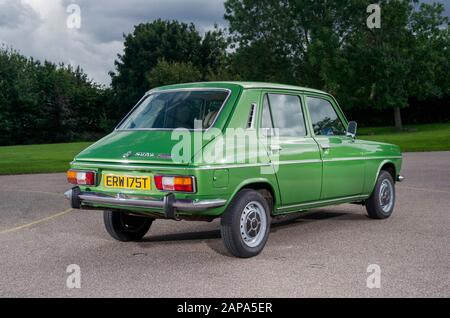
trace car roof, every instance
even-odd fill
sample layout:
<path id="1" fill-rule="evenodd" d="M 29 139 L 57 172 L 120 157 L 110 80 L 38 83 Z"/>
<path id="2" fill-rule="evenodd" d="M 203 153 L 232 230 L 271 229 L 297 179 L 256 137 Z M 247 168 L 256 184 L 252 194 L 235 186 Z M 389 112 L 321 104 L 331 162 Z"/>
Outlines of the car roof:
<path id="1" fill-rule="evenodd" d="M 149 91 L 150 92 L 166 90 L 171 90 L 193 88 L 226 88 L 231 89 L 235 88 L 240 87 L 244 89 L 272 89 L 293 90 L 300 91 L 317 93 L 329 95 L 328 93 L 320 90 L 309 88 L 291 85 L 282 84 L 274 83 L 256 82 L 238 81 L 216 81 L 214 82 L 202 82 L 188 83 L 168 85 L 160 87 L 155 88 Z"/>

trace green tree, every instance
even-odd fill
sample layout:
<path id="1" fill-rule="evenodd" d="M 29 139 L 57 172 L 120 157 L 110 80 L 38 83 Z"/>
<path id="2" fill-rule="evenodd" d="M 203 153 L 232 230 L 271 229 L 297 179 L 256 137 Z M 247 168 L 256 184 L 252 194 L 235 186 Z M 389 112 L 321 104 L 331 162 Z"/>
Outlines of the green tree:
<path id="1" fill-rule="evenodd" d="M 96 138 L 104 132 L 106 127 L 104 119 L 109 117 L 108 91 L 89 80 L 81 68 L 73 68 L 69 66 L 59 65 L 45 61 L 44 63 L 23 56 L 12 49 L 0 48 L 0 145 L 41 143 L 62 142 L 77 139 L 87 140 Z"/>
<path id="2" fill-rule="evenodd" d="M 193 24 L 187 24 L 176 21 L 164 21 L 159 19 L 150 23 L 141 24 L 137 25 L 132 33 L 125 36 L 124 55 L 119 55 L 116 61 L 116 72 L 111 74 L 115 102 L 117 106 L 116 118 L 119 118 L 133 106 L 145 92 L 155 85 L 174 83 L 173 79 L 166 77 L 172 74 L 178 76 L 183 73 L 183 79 L 187 75 L 185 71 L 189 69 L 196 70 L 192 78 L 198 78 L 197 70 L 201 75 L 199 79 L 205 79 L 209 73 L 219 73 L 224 66 L 227 55 L 226 51 L 227 43 L 222 31 L 217 28 L 208 32 L 202 37 Z M 166 76 L 164 80 L 157 80 L 155 76 L 162 73 Z"/>
<path id="3" fill-rule="evenodd" d="M 367 15 L 366 8 L 372 1 L 367 0 L 333 1 L 293 0 L 226 0 L 225 5 L 225 17 L 229 22 L 233 41 L 237 48 L 232 60 L 233 69 L 244 79 L 282 82 L 308 86 L 325 90 L 336 95 L 346 108 L 358 107 L 380 109 L 393 109 L 395 125 L 401 129 L 401 109 L 407 107 L 411 98 L 421 99 L 441 96 L 449 91 L 449 42 L 448 19 L 443 16 L 443 6 L 439 4 L 428 5 L 423 4 L 417 9 L 418 0 L 383 0 L 379 2 L 382 12 L 380 29 L 369 29 L 366 24 Z"/>
<path id="4" fill-rule="evenodd" d="M 417 1 L 385 1 L 379 2 L 382 9 L 382 24 L 380 29 L 370 29 L 362 27 L 356 30 L 349 38 L 344 49 L 345 62 L 340 70 L 341 81 L 346 83 L 339 92 L 349 107 L 371 107 L 377 109 L 393 109 L 395 128 L 402 129 L 401 109 L 407 108 L 411 98 L 421 99 L 442 97 L 448 90 L 449 77 L 448 50 L 449 43 L 448 20 L 443 14 L 443 6 L 439 4 L 421 4 L 417 10 L 415 6 Z"/>
<path id="5" fill-rule="evenodd" d="M 286 0 L 277 1 L 265 0 L 226 0 L 225 5 L 225 18 L 229 21 L 232 38 L 237 47 L 236 53 L 233 59 L 234 68 L 244 79 L 261 80 L 267 80 L 311 86 L 331 90 L 335 90 L 335 71 L 340 58 L 340 51 L 347 37 L 355 26 L 363 22 L 364 15 L 357 12 L 365 12 L 364 1 L 353 0 L 344 2 L 340 1 Z"/>
<path id="6" fill-rule="evenodd" d="M 147 73 L 147 79 L 150 84 L 150 87 L 154 87 L 178 83 L 183 83 L 200 81 L 202 79 L 202 75 L 200 71 L 191 63 L 177 62 L 170 63 L 164 60 L 160 60 L 157 64 L 151 71 Z"/>

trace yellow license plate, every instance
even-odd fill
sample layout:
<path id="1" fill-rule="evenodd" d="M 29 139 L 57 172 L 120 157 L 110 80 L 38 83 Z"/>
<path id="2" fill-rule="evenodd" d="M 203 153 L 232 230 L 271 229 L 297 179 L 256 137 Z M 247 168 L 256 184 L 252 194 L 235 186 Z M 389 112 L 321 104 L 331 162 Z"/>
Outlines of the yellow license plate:
<path id="1" fill-rule="evenodd" d="M 151 190 L 151 178 L 147 176 L 125 176 L 119 175 L 107 174 L 103 176 L 103 184 L 105 188 L 131 189 L 146 190 Z"/>

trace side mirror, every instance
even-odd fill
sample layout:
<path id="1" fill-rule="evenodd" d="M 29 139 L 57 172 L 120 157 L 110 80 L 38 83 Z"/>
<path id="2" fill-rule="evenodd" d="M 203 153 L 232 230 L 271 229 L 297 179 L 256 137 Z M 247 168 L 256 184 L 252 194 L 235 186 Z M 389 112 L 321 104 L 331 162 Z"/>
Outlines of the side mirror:
<path id="1" fill-rule="evenodd" d="M 357 129 L 357 123 L 354 121 L 350 121 L 348 124 L 347 130 L 346 132 L 346 136 L 350 137 L 354 139 L 356 137 Z"/>

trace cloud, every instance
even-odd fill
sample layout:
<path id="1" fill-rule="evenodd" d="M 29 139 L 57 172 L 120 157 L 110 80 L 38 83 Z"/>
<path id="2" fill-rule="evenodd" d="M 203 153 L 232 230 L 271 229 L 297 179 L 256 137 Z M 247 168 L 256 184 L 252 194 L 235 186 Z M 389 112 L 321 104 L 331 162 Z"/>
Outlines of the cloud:
<path id="1" fill-rule="evenodd" d="M 134 25 L 151 21 L 160 18 L 194 23 L 201 32 L 212 28 L 215 23 L 223 24 L 223 0 L 134 0 L 122 1 L 100 0 L 0 0 L 0 42 L 15 49 L 19 50 L 22 54 L 43 60 L 47 60 L 57 63 L 62 62 L 73 65 L 80 65 L 89 76 L 97 82 L 107 85 L 110 83 L 109 71 L 114 70 L 114 61 L 119 53 L 123 53 L 123 35 L 132 32 Z M 80 6 L 81 20 L 81 27 L 72 29 L 67 27 L 67 20 L 73 12 L 67 12 L 67 8 L 71 3 Z"/>
<path id="2" fill-rule="evenodd" d="M 32 8 L 28 6 L 24 6 L 22 3 L 14 1 L 8 1 L 0 0 L 0 27 L 6 28 L 10 28 L 10 29 L 19 27 L 19 26 L 27 24 L 27 22 L 38 22 L 38 15 L 34 12 Z"/>
<path id="3" fill-rule="evenodd" d="M 214 23 L 224 24 L 223 17 L 224 11 L 223 4 L 223 0 L 135 0 L 121 1 L 99 0 L 94 1 L 90 0 L 77 0 L 83 12 L 84 24 L 83 30 L 93 34 L 98 41 L 102 41 L 121 40 L 123 33 L 128 33 L 132 31 L 134 25 L 140 23 L 152 21 L 158 18 L 172 20 L 177 20 L 188 23 L 193 22 L 201 32 L 212 28 Z M 64 0 L 65 5 L 72 2 L 69 0 Z"/>

